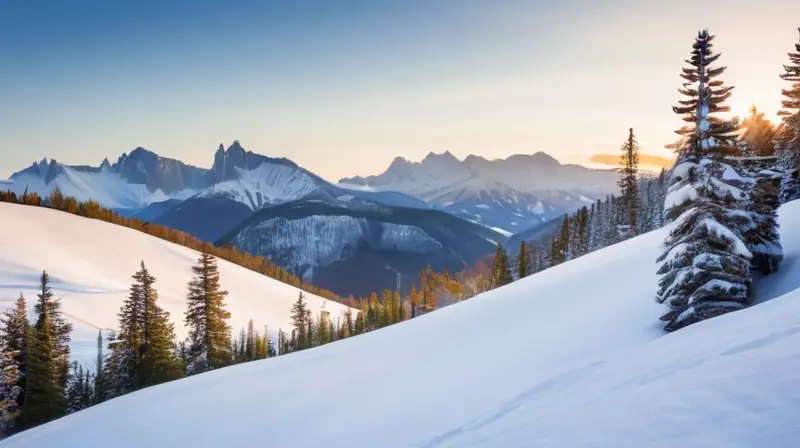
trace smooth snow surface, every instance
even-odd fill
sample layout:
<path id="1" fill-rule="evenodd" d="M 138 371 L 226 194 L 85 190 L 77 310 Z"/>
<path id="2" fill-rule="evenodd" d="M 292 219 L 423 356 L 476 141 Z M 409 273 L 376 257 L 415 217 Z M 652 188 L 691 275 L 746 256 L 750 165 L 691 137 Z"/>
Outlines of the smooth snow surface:
<path id="1" fill-rule="evenodd" d="M 11 307 L 22 291 L 27 299 L 31 319 L 41 270 L 46 270 L 51 277 L 55 296 L 62 297 L 63 308 L 76 327 L 72 335 L 73 358 L 90 368 L 96 356 L 97 329 L 116 329 L 118 312 L 132 282 L 131 276 L 139 269 L 140 260 L 144 260 L 149 270 L 156 278 L 160 305 L 171 314 L 179 339 L 185 339 L 186 333 L 183 321 L 186 304 L 185 298 L 192 269 L 198 257 L 196 252 L 131 229 L 43 208 L 0 203 L 0 307 Z M 298 289 L 219 259 L 221 286 L 230 292 L 226 299 L 227 309 L 232 312 L 231 325 L 236 333 L 251 319 L 262 334 L 265 324 L 275 333 L 280 328 L 290 332 L 290 307 L 300 294 Z M 343 305 L 306 294 L 315 316 L 323 304 L 332 316 L 337 316 L 346 309 Z"/>
<path id="2" fill-rule="evenodd" d="M 770 283 L 783 285 L 782 297 L 665 335 L 657 318 L 665 310 L 653 300 L 657 281 L 655 260 L 668 229 L 656 231 L 572 261 L 473 299 L 405 323 L 301 353 L 231 367 L 124 396 L 0 442 L 3 447 L 81 446 L 86 447 L 205 447 L 265 444 L 270 446 L 427 447 L 800 447 L 800 272 L 797 261 L 800 256 L 800 200 L 781 209 L 786 264 Z"/>

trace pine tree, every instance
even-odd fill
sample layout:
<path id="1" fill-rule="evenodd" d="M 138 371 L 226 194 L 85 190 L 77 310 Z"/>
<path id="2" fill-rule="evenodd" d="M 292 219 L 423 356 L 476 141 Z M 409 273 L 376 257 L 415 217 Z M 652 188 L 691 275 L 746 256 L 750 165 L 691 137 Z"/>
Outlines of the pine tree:
<path id="1" fill-rule="evenodd" d="M 43 271 L 40 277 L 40 291 L 37 295 L 39 299 L 33 308 L 38 315 L 36 325 L 39 337 L 49 338 L 49 346 L 52 351 L 50 361 L 53 365 L 51 370 L 61 391 L 65 388 L 69 371 L 69 360 L 70 350 L 69 346 L 72 324 L 66 321 L 61 310 L 61 303 L 54 299 L 50 284 L 49 275 Z M 49 334 L 43 334 L 44 320 L 49 320 Z"/>
<path id="2" fill-rule="evenodd" d="M 513 280 L 509 263 L 508 255 L 499 243 L 497 247 L 493 265 L 492 276 L 492 288 L 497 288 L 511 283 Z"/>
<path id="3" fill-rule="evenodd" d="M 63 395 L 63 391 L 59 386 L 53 360 L 52 335 L 54 331 L 49 315 L 45 313 L 43 318 L 39 319 L 36 326 L 29 327 L 26 344 L 28 350 L 26 379 L 25 402 L 15 423 L 15 428 L 21 430 L 28 429 L 55 419 L 63 415 L 66 407 Z"/>
<path id="4" fill-rule="evenodd" d="M 790 83 L 790 87 L 781 91 L 784 98 L 782 102 L 782 109 L 779 113 L 783 121 L 783 129 L 778 139 L 780 147 L 782 163 L 785 167 L 787 172 L 782 186 L 781 199 L 783 203 L 800 198 L 800 41 L 795 46 L 795 51 L 788 54 L 790 63 L 784 66 L 784 72 L 779 76 L 784 80 Z"/>
<path id="5" fill-rule="evenodd" d="M 344 321 L 341 327 L 341 332 L 340 339 L 344 339 L 352 336 L 355 331 L 352 313 L 351 309 L 347 308 L 344 313 L 343 317 Z"/>
<path id="6" fill-rule="evenodd" d="M 66 390 L 67 414 L 73 413 L 89 407 L 91 403 L 92 390 L 89 381 L 88 372 L 84 372 L 83 368 L 77 362 L 73 362 L 71 372 Z"/>
<path id="7" fill-rule="evenodd" d="M 530 252 L 524 240 L 520 244 L 520 251 L 518 256 L 517 267 L 517 274 L 519 279 L 526 277 L 531 274 L 530 257 Z"/>
<path id="8" fill-rule="evenodd" d="M 560 230 L 553 238 L 551 244 L 551 266 L 555 266 L 569 260 L 570 250 L 569 244 L 570 240 L 570 219 L 568 215 L 565 215 L 561 225 Z"/>
<path id="9" fill-rule="evenodd" d="M 2 350 L 2 360 L 5 367 L 15 366 L 17 374 L 16 379 L 5 376 L 5 397 L 10 393 L 17 393 L 13 398 L 16 406 L 21 407 L 24 403 L 25 378 L 27 370 L 27 348 L 26 344 L 29 324 L 27 318 L 27 305 L 24 297 L 21 293 L 15 303 L 15 307 L 5 311 L 0 319 L 0 346 Z M 18 391 L 13 390 L 14 386 L 20 387 Z"/>
<path id="10" fill-rule="evenodd" d="M 97 355 L 95 363 L 96 365 L 96 372 L 94 378 L 94 383 L 93 387 L 94 391 L 93 398 L 93 404 L 96 404 L 105 401 L 106 397 L 106 391 L 107 387 L 105 373 L 105 358 L 103 352 L 103 341 L 102 330 L 98 330 L 97 347 Z"/>
<path id="11" fill-rule="evenodd" d="M 757 160 L 743 161 L 747 166 L 740 168 L 743 172 L 748 173 L 751 179 L 746 183 L 747 190 L 751 199 L 746 210 L 752 217 L 754 223 L 743 230 L 743 240 L 752 255 L 750 268 L 759 270 L 766 275 L 778 270 L 779 265 L 783 259 L 783 251 L 780 239 L 777 210 L 780 205 L 779 197 L 780 191 L 781 177 L 778 172 L 769 168 L 774 168 L 773 162 Z"/>
<path id="12" fill-rule="evenodd" d="M 18 358 L 19 352 L 7 349 L 9 347 L 2 346 L 3 350 L 0 354 L 0 435 L 6 435 L 10 433 L 13 426 L 14 419 L 19 415 L 19 409 L 21 405 L 21 396 L 22 388 L 19 383 L 22 376 L 21 373 Z"/>
<path id="13" fill-rule="evenodd" d="M 740 127 L 743 131 L 741 136 L 741 140 L 746 146 L 748 154 L 756 156 L 773 156 L 775 151 L 774 142 L 776 136 L 775 127 L 765 116 L 763 112 L 759 112 L 754 104 L 750 110 L 750 115 L 744 119 Z"/>
<path id="14" fill-rule="evenodd" d="M 266 326 L 265 327 L 264 339 L 265 341 L 265 351 L 266 349 L 265 358 L 269 358 L 277 356 L 276 348 L 274 343 Z"/>
<path id="15" fill-rule="evenodd" d="M 109 361 L 100 375 L 108 380 L 108 390 L 111 396 L 118 396 L 146 387 L 182 377 L 181 362 L 176 352 L 174 325 L 170 322 L 168 313 L 157 305 L 158 294 L 155 286 L 156 278 L 150 274 L 142 260 L 139 270 L 133 276 L 134 281 L 119 313 L 119 332 L 115 340 L 109 346 L 111 353 Z"/>
<path id="16" fill-rule="evenodd" d="M 618 183 L 620 190 L 620 196 L 624 211 L 621 216 L 623 229 L 626 237 L 634 236 L 637 226 L 637 212 L 638 208 L 637 199 L 639 152 L 638 144 L 635 138 L 633 129 L 631 127 L 627 141 L 622 145 L 621 168 L 621 177 Z"/>
<path id="17" fill-rule="evenodd" d="M 256 334 L 253 322 L 251 318 L 248 323 L 246 338 L 245 357 L 248 361 L 256 360 Z"/>
<path id="18" fill-rule="evenodd" d="M 307 343 L 308 338 L 307 335 L 308 322 L 307 322 L 309 311 L 306 303 L 304 294 L 301 291 L 297 300 L 292 306 L 291 319 L 298 342 L 301 346 L 295 347 L 295 351 L 311 347 Z"/>
<path id="19" fill-rule="evenodd" d="M 332 334 L 330 330 L 330 324 L 329 313 L 325 311 L 320 313 L 318 321 L 317 330 L 319 345 L 324 345 L 330 343 L 332 340 Z"/>
<path id="20" fill-rule="evenodd" d="M 185 317 L 186 324 L 189 328 L 187 373 L 191 375 L 200 373 L 229 365 L 232 361 L 230 327 L 228 323 L 230 312 L 225 309 L 224 299 L 227 294 L 220 286 L 220 279 L 215 257 L 205 252 L 200 255 L 197 265 L 193 267 L 194 277 L 189 283 L 188 306 Z"/>
<path id="21" fill-rule="evenodd" d="M 306 320 L 307 323 L 306 336 L 307 339 L 305 345 L 308 349 L 319 345 L 318 340 L 318 335 L 316 331 L 318 327 L 315 323 L 311 316 L 311 312 L 312 311 L 308 310 Z"/>
<path id="22" fill-rule="evenodd" d="M 724 155 L 736 152 L 736 122 L 723 120 L 710 114 L 729 110 L 723 103 L 731 94 L 732 87 L 724 87 L 722 81 L 715 79 L 725 71 L 724 67 L 714 68 L 710 66 L 720 57 L 711 51 L 713 36 L 702 30 L 696 38 L 688 68 L 683 69 L 681 76 L 687 81 L 679 91 L 689 99 L 679 101 L 679 106 L 673 108 L 674 112 L 684 116 L 684 121 L 690 124 L 676 131 L 686 139 L 678 149 L 679 155 L 671 176 L 671 185 L 665 203 L 666 213 L 677 222 L 665 241 L 666 251 L 656 260 L 661 263 L 658 274 L 663 276 L 660 280 L 657 300 L 668 305 L 672 310 L 662 317 L 668 331 L 676 330 L 689 324 L 741 308 L 747 304 L 750 284 L 749 260 L 751 256 L 741 239 L 741 219 L 750 222 L 748 213 L 740 213 L 738 201 L 743 200 L 741 190 L 724 181 L 723 173 L 728 167 L 722 163 Z"/>

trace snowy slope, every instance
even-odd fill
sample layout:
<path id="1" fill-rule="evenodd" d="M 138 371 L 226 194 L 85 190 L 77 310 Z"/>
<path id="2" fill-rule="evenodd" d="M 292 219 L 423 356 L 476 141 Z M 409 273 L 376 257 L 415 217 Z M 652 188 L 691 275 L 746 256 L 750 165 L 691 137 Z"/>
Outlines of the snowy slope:
<path id="1" fill-rule="evenodd" d="M 656 282 L 654 261 L 667 230 L 657 231 L 592 254 L 419 319 L 301 353 L 240 365 L 133 393 L 0 442 L 5 447 L 80 445 L 86 447 L 138 447 L 142 440 L 121 434 L 147 434 L 148 446 L 234 446 L 262 440 L 272 446 L 431 447 L 578 447 L 724 447 L 800 447 L 800 296 L 800 242 L 796 234 L 800 224 L 800 201 L 781 208 L 787 262 L 774 281 L 792 292 L 768 302 L 666 335 L 656 320 L 663 310 L 653 300 Z M 206 407 L 213 396 L 214 412 L 186 412 Z"/>
<path id="2" fill-rule="evenodd" d="M 187 285 L 191 275 L 190 268 L 198 258 L 196 252 L 127 228 L 43 208 L 0 203 L 0 306 L 8 308 L 23 291 L 31 308 L 36 299 L 35 292 L 41 270 L 47 270 L 54 282 L 54 294 L 63 297 L 64 310 L 71 316 L 75 326 L 72 345 L 74 357 L 89 367 L 96 354 L 97 327 L 115 329 L 119 309 L 142 259 L 156 279 L 160 303 L 170 314 L 180 340 L 187 335 L 182 323 Z M 298 296 L 298 289 L 229 263 L 219 260 L 221 283 L 229 292 L 227 303 L 232 315 L 231 324 L 236 332 L 252 318 L 258 329 L 267 324 L 273 331 L 290 329 L 290 306 Z M 325 299 L 306 294 L 315 315 L 320 309 Z M 324 307 L 335 317 L 344 310 L 344 306 L 328 301 Z"/>

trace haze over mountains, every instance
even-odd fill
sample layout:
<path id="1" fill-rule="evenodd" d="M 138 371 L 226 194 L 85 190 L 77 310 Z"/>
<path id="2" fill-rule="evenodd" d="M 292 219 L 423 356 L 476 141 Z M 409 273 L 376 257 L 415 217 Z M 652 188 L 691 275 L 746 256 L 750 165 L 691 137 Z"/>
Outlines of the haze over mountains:
<path id="1" fill-rule="evenodd" d="M 508 237 L 595 201 L 616 189 L 617 172 L 561 164 L 548 154 L 518 155 L 498 161 L 471 155 L 461 162 L 450 153 L 430 154 L 420 163 L 397 157 L 386 172 L 377 176 L 348 178 L 334 184 L 284 158 L 273 158 L 245 150 L 237 140 L 227 148 L 218 146 L 210 169 L 196 167 L 138 147 L 112 164 L 106 159 L 97 166 L 71 166 L 45 159 L 13 174 L 8 182 L 0 183 L 0 189 L 49 195 L 55 188 L 80 200 L 93 200 L 120 213 L 187 232 L 203 240 L 228 245 L 267 258 L 299 276 L 342 295 L 361 294 L 396 286 L 398 273 L 407 288 L 428 262 L 433 269 L 457 272 L 506 242 Z"/>
<path id="2" fill-rule="evenodd" d="M 430 153 L 420 162 L 411 162 L 398 156 L 385 172 L 377 176 L 359 177 L 341 179 L 339 185 L 374 191 L 397 191 L 417 197 L 441 209 L 460 217 L 513 234 L 593 202 L 615 190 L 618 174 L 611 170 L 594 170 L 578 165 L 562 164 L 546 153 L 540 152 L 530 155 L 514 155 L 504 159 L 488 160 L 482 157 L 471 155 L 460 161 L 448 151 L 441 154 Z"/>

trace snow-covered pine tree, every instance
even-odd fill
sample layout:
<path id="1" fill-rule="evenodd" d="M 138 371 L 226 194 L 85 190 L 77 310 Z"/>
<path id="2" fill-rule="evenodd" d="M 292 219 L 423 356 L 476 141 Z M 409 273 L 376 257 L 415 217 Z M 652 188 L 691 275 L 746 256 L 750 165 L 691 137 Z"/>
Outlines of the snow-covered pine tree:
<path id="1" fill-rule="evenodd" d="M 781 173 L 765 167 L 754 174 L 754 179 L 750 184 L 750 195 L 752 199 L 748 208 L 753 218 L 753 225 L 746 229 L 743 235 L 745 243 L 752 254 L 751 267 L 759 270 L 764 274 L 769 274 L 778 270 L 779 265 L 783 259 L 783 250 L 780 238 L 777 211 L 780 204 L 779 199 L 781 180 Z"/>
<path id="2" fill-rule="evenodd" d="M 188 360 L 186 368 L 189 375 L 196 374 L 226 366 L 232 362 L 231 343 L 231 331 L 228 321 L 231 313 L 225 309 L 224 299 L 228 292 L 221 288 L 218 269 L 215 257 L 203 251 L 197 265 L 193 266 L 194 277 L 189 284 L 189 290 L 187 298 L 188 306 L 185 316 L 185 321 L 189 329 L 187 353 Z"/>
<path id="3" fill-rule="evenodd" d="M 732 169 L 727 171 L 727 178 L 738 182 L 750 197 L 747 209 L 751 214 L 754 222 L 743 232 L 743 240 L 752 254 L 751 267 L 767 274 L 776 270 L 784 257 L 778 229 L 777 211 L 779 204 L 782 171 L 774 157 L 775 149 L 774 145 L 775 131 L 774 126 L 753 106 L 749 117 L 742 123 L 744 145 L 747 156 L 732 159 L 730 164 L 736 164 L 736 172 Z"/>
<path id="4" fill-rule="evenodd" d="M 620 194 L 622 210 L 620 218 L 620 224 L 621 238 L 626 239 L 635 235 L 637 229 L 638 193 L 637 194 L 638 180 L 639 150 L 638 144 L 635 138 L 633 128 L 630 128 L 628 138 L 621 148 L 622 155 L 620 161 L 622 167 L 620 171 L 621 177 L 618 182 L 620 189 Z"/>
<path id="5" fill-rule="evenodd" d="M 790 87 L 781 91 L 784 97 L 782 101 L 782 109 L 779 113 L 783 120 L 783 128 L 778 139 L 782 164 L 785 170 L 781 194 L 781 199 L 783 203 L 800 198 L 800 41 L 795 46 L 796 51 L 788 54 L 790 63 L 784 66 L 784 72 L 779 76 L 784 80 L 790 83 Z"/>
<path id="6" fill-rule="evenodd" d="M 20 388 L 14 399 L 15 403 L 19 409 L 24 403 L 25 375 L 27 371 L 27 348 L 26 343 L 29 325 L 27 318 L 27 305 L 24 297 L 21 293 L 13 308 L 6 310 L 0 318 L 0 346 L 2 350 L 2 358 L 5 366 L 16 365 L 17 377 L 12 383 Z M 5 385 L 12 384 L 11 378 L 6 378 Z M 5 388 L 6 395 L 11 391 Z"/>
<path id="7" fill-rule="evenodd" d="M 5 435 L 10 434 L 14 427 L 14 420 L 19 415 L 20 409 L 23 404 L 23 395 L 26 353 L 25 340 L 28 329 L 27 312 L 25 300 L 21 293 L 14 308 L 5 311 L 0 322 L 0 434 Z"/>
<path id="8" fill-rule="evenodd" d="M 19 415 L 21 388 L 19 381 L 21 375 L 19 363 L 17 357 L 19 353 L 15 351 L 8 350 L 4 345 L 0 354 L 0 435 L 7 435 L 12 431 L 14 420 Z"/>
<path id="9" fill-rule="evenodd" d="M 726 121 L 711 114 L 730 110 L 723 103 L 731 94 L 732 87 L 726 87 L 722 81 L 717 79 L 724 71 L 725 67 L 711 67 L 721 54 L 713 54 L 711 41 L 715 38 L 704 29 L 696 36 L 688 68 L 683 68 L 681 76 L 686 82 L 679 91 L 688 98 L 672 109 L 688 124 L 676 132 L 687 138 L 679 148 L 676 166 L 672 169 L 669 190 L 664 205 L 666 213 L 677 222 L 665 241 L 665 251 L 657 260 L 660 264 L 658 274 L 664 276 L 660 279 L 657 301 L 668 305 L 672 309 L 661 318 L 666 324 L 666 331 L 676 330 L 692 323 L 745 307 L 749 299 L 751 254 L 741 239 L 741 228 L 751 223 L 750 214 L 743 211 L 740 203 L 746 196 L 728 181 L 724 174 L 729 167 L 723 163 L 724 155 L 737 152 L 736 141 L 737 124 L 735 120 Z"/>

